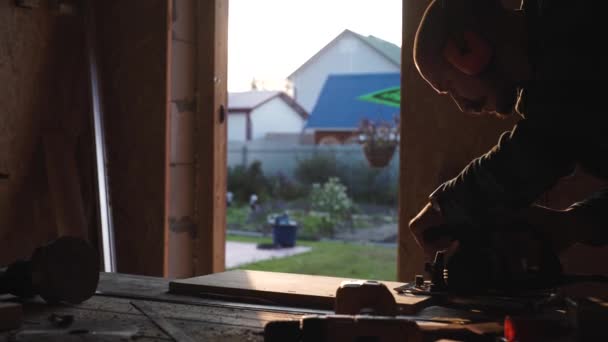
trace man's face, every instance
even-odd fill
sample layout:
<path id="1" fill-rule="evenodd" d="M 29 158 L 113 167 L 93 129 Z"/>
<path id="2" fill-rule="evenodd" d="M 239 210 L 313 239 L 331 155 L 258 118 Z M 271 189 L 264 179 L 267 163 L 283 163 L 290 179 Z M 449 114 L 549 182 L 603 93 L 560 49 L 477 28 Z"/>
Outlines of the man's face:
<path id="1" fill-rule="evenodd" d="M 456 103 L 459 109 L 463 112 L 475 114 L 480 114 L 487 113 L 505 116 L 512 113 L 516 102 L 516 92 L 514 87 L 508 86 L 506 80 L 502 79 L 492 70 L 485 72 L 478 76 L 470 76 L 463 73 L 445 61 L 441 61 L 435 65 L 431 66 L 430 65 L 420 69 L 423 76 L 432 87 L 440 94 L 445 94 L 450 96 Z"/>

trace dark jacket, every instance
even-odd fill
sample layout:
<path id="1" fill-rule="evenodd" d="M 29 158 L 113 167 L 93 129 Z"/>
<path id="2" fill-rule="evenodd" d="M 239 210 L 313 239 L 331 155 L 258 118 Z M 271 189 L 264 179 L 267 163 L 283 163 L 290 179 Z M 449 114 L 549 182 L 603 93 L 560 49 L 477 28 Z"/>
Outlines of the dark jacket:
<path id="1" fill-rule="evenodd" d="M 604 43 L 608 41 L 605 28 L 608 17 L 602 18 L 601 11 L 590 1 L 535 0 L 521 2 L 528 26 L 530 60 L 534 71 L 532 80 L 521 85 L 516 110 L 523 117 L 510 132 L 505 132 L 492 150 L 471 162 L 457 177 L 441 185 L 430 197 L 438 205 L 448 223 L 471 226 L 487 226 L 507 219 L 522 209 L 532 204 L 538 197 L 557 183 L 559 179 L 572 173 L 577 165 L 596 176 L 608 179 L 608 117 L 606 111 L 608 100 L 605 66 L 608 60 L 601 51 Z M 586 210 L 608 225 L 608 192 L 604 192 L 575 205 Z M 593 243 L 608 243 L 608 227 L 596 235 Z"/>

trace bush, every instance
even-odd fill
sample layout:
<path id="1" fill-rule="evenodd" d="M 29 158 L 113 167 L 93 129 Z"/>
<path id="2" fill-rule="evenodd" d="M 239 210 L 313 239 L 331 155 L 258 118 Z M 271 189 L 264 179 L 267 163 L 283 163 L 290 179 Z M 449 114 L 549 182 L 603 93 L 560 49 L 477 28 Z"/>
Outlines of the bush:
<path id="1" fill-rule="evenodd" d="M 313 184 L 318 183 L 320 184 L 328 181 L 330 177 L 336 177 L 341 178 L 342 175 L 340 166 L 335 156 L 330 153 L 323 153 L 304 159 L 298 161 L 298 164 L 295 170 L 295 178 L 304 186 L 309 187 Z"/>
<path id="2" fill-rule="evenodd" d="M 326 225 L 323 226 L 330 237 L 333 237 L 336 226 L 344 221 L 349 220 L 353 206 L 353 201 L 347 196 L 347 188 L 342 184 L 338 178 L 332 177 L 322 185 L 314 184 L 310 196 L 312 209 L 328 214 L 321 217 L 325 221 Z"/>
<path id="3" fill-rule="evenodd" d="M 262 170 L 261 162 L 256 160 L 247 167 L 240 165 L 228 169 L 227 187 L 234 195 L 234 200 L 243 203 L 248 203 L 249 198 L 252 194 L 256 194 L 261 201 L 265 200 L 268 196 L 270 185 Z"/>
<path id="4" fill-rule="evenodd" d="M 331 237 L 333 233 L 333 224 L 328 219 L 328 213 L 324 212 L 318 212 L 312 211 L 308 212 L 296 210 L 298 211 L 289 211 L 290 216 L 298 223 L 298 239 L 307 240 L 312 240 L 316 241 L 321 239 L 323 237 Z"/>
<path id="5" fill-rule="evenodd" d="M 302 197 L 306 196 L 307 192 L 305 188 L 301 185 L 291 180 L 282 173 L 279 173 L 274 176 L 269 177 L 269 183 L 271 188 L 270 192 L 272 197 L 286 201 L 292 201 Z"/>
<path id="6" fill-rule="evenodd" d="M 324 226 L 326 224 L 322 217 L 318 216 L 308 215 L 303 215 L 294 218 L 298 223 L 298 239 L 309 240 L 319 240 L 323 234 Z"/>
<path id="7" fill-rule="evenodd" d="M 327 153 L 300 160 L 295 171 L 295 177 L 301 184 L 309 188 L 316 183 L 321 184 L 326 182 L 332 177 L 339 178 L 344 185 L 348 188 L 349 194 L 355 201 L 359 202 L 380 204 L 393 206 L 397 204 L 398 190 L 398 182 L 391 175 L 389 169 L 381 169 L 371 168 L 366 162 L 348 163 L 341 162 L 332 154 Z"/>
<path id="8" fill-rule="evenodd" d="M 364 162 L 353 164 L 344 167 L 349 171 L 344 174 L 342 179 L 344 183 L 348 188 L 351 196 L 357 202 L 381 204 L 396 206 L 398 198 L 398 182 L 390 174 L 387 169 L 379 169 L 371 168 Z"/>

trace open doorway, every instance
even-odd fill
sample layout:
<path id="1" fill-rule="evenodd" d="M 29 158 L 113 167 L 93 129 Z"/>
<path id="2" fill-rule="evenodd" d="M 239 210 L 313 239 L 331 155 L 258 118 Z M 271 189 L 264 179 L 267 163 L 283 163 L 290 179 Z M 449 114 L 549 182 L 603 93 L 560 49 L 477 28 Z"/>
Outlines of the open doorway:
<path id="1" fill-rule="evenodd" d="M 227 203 L 226 224 L 227 234 L 226 269 L 238 268 L 386 280 L 396 280 L 398 231 L 399 121 L 402 17 L 402 1 L 356 2 L 341 0 L 321 1 L 231 0 L 229 10 L 228 51 Z"/>

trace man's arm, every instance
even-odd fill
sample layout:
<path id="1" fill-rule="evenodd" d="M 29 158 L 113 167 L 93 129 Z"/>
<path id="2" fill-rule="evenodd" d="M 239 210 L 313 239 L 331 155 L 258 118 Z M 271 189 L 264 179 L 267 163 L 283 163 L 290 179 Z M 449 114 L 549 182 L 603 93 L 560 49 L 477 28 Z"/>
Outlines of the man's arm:
<path id="1" fill-rule="evenodd" d="M 543 193 L 552 187 L 560 179 L 573 171 L 575 164 L 573 156 L 574 139 L 569 131 L 556 126 L 548 127 L 547 122 L 541 123 L 523 118 L 512 131 L 503 134 L 498 144 L 489 152 L 473 161 L 455 178 L 441 185 L 431 196 L 431 202 L 436 204 L 446 224 L 473 226 L 480 226 L 503 220 L 513 215 L 533 202 Z"/>
<path id="2" fill-rule="evenodd" d="M 599 246 L 608 245 L 608 189 L 604 189 L 584 200 L 574 204 L 568 209 L 576 220 L 576 229 L 580 235 L 577 241 L 593 246 Z"/>

